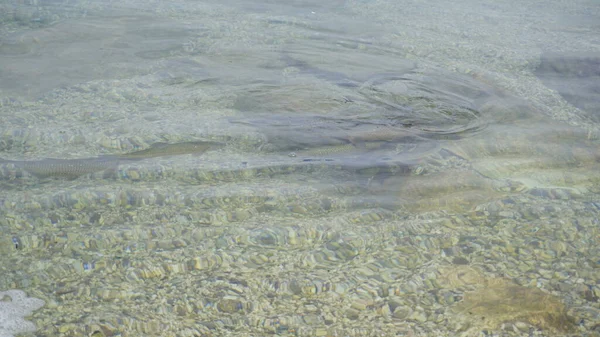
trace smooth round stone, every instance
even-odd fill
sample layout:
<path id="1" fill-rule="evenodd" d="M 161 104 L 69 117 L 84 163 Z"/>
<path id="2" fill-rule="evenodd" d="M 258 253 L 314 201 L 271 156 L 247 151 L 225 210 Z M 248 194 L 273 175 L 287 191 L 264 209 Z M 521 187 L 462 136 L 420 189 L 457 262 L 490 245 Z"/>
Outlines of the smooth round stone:
<path id="1" fill-rule="evenodd" d="M 229 313 L 234 313 L 243 311 L 243 303 L 238 299 L 234 297 L 224 297 L 217 305 L 217 307 L 219 311 Z"/>

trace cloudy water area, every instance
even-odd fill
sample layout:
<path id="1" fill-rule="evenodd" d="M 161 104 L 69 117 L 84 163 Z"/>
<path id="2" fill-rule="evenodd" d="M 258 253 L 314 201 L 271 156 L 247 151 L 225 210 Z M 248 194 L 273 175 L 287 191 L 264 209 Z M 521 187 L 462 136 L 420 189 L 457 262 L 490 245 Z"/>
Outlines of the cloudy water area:
<path id="1" fill-rule="evenodd" d="M 600 4 L 597 0 L 551 1 L 288 0 L 0 1 L 0 336 L 465 336 L 600 336 Z"/>

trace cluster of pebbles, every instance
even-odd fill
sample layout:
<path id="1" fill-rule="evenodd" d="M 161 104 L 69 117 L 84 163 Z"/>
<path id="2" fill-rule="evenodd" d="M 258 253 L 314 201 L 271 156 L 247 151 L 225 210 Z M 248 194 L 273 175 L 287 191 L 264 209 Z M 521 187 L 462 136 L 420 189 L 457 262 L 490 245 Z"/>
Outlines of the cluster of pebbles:
<path id="1" fill-rule="evenodd" d="M 18 210 L 5 212 L 2 227 L 13 229 L 13 236 L 2 238 L 2 288 L 23 288 L 48 303 L 33 316 L 41 336 L 133 336 L 138 334 L 172 336 L 250 335 L 329 336 L 435 335 L 562 336 L 581 335 L 594 336 L 600 318 L 597 249 L 599 204 L 590 201 L 543 198 L 529 194 L 516 195 L 479 205 L 470 213 L 424 212 L 416 215 L 374 207 L 355 210 L 339 206 L 297 186 L 288 197 L 270 198 L 246 197 L 213 198 L 199 203 L 119 206 L 109 200 L 80 207 L 58 207 L 40 213 Z"/>

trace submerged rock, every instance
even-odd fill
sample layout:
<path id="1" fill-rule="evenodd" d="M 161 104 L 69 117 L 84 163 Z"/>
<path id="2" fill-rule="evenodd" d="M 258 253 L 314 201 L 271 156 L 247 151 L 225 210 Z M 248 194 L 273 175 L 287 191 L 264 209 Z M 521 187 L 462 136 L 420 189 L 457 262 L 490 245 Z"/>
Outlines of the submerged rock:
<path id="1" fill-rule="evenodd" d="M 517 325 L 528 324 L 549 332 L 569 333 L 575 331 L 575 319 L 567 314 L 567 308 L 558 297 L 547 293 L 538 288 L 521 286 L 507 279 L 490 277 L 471 267 L 460 265 L 441 269 L 441 277 L 440 282 L 444 287 L 474 289 L 465 291 L 463 300 L 450 310 L 471 322 L 471 329 L 500 329 L 503 324 L 510 323 Z"/>

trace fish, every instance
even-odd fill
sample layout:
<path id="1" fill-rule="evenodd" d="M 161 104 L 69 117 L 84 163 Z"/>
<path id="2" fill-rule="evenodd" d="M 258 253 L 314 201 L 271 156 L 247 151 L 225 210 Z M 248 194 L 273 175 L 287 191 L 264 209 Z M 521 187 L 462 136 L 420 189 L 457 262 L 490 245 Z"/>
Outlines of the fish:
<path id="1" fill-rule="evenodd" d="M 219 142 L 205 141 L 190 141 L 192 142 L 166 143 L 161 142 L 152 144 L 149 148 L 142 150 L 128 153 L 116 156 L 119 160 L 140 160 L 158 157 L 163 157 L 190 154 L 201 154 L 209 150 L 214 150 L 222 147 L 225 145 Z"/>
<path id="2" fill-rule="evenodd" d="M 0 165 L 5 164 L 11 164 L 39 178 L 46 178 L 51 177 L 58 178 L 75 179 L 81 176 L 93 173 L 110 170 L 116 170 L 121 163 L 132 161 L 137 161 L 151 158 L 172 156 L 190 154 L 200 154 L 212 149 L 216 149 L 225 145 L 223 143 L 206 141 L 193 141 L 195 142 L 167 143 L 154 143 L 148 148 L 143 150 L 117 155 L 110 155 L 86 158 L 70 159 L 64 159 L 48 158 L 40 160 L 8 160 L 0 158 Z"/>
<path id="3" fill-rule="evenodd" d="M 380 126 L 375 128 L 364 130 L 349 132 L 347 133 L 346 138 L 351 143 L 356 145 L 367 142 L 382 142 L 414 141 L 418 139 L 423 139 L 424 135 L 414 131 L 406 129 L 402 129 L 386 126 Z"/>
<path id="4" fill-rule="evenodd" d="M 75 159 L 59 159 L 49 158 L 41 160 L 29 161 L 16 161 L 1 159 L 0 163 L 9 163 L 39 178 L 55 177 L 59 178 L 74 179 L 80 176 L 110 169 L 116 169 L 119 164 L 119 158 L 115 156 L 104 156 L 100 157 Z"/>

